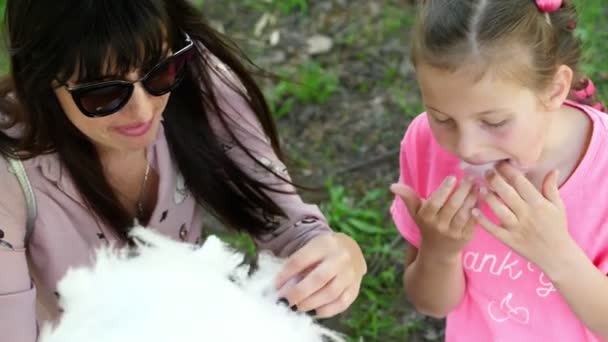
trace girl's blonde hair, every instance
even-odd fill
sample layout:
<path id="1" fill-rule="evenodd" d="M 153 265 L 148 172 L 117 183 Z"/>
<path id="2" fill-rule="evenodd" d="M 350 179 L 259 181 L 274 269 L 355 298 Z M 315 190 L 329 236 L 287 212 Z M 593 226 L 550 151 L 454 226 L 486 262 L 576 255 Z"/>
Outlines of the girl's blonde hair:
<path id="1" fill-rule="evenodd" d="M 559 9 L 549 13 L 541 11 L 534 0 L 428 0 L 422 2 L 413 36 L 411 58 L 414 65 L 422 62 L 433 67 L 448 71 L 455 71 L 467 66 L 479 78 L 489 71 L 496 72 L 519 81 L 526 86 L 536 90 L 547 89 L 560 65 L 567 65 L 575 72 L 575 79 L 580 79 L 579 66 L 581 58 L 582 43 L 574 31 L 578 18 L 576 9 L 571 0 L 565 0 Z M 589 97 L 581 101 L 591 105 L 596 101 Z M 573 82 L 573 87 L 581 86 L 579 82 Z"/>

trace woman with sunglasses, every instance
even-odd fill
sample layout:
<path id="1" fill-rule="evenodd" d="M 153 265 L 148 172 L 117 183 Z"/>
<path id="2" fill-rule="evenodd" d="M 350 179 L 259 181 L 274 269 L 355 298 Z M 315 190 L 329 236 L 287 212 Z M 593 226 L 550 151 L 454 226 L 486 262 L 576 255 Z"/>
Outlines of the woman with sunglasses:
<path id="1" fill-rule="evenodd" d="M 6 17 L 11 67 L 9 76 L 0 84 L 0 154 L 0 238 L 0 339 L 4 341 L 36 341 L 38 321 L 58 319 L 60 313 L 54 293 L 56 284 L 70 267 L 89 263 L 93 249 L 106 243 L 128 244 L 127 231 L 137 222 L 179 240 L 200 243 L 202 225 L 214 216 L 229 227 L 251 234 L 259 246 L 289 259 L 276 284 L 292 308 L 320 317 L 330 317 L 346 309 L 356 297 L 366 266 L 360 249 L 350 237 L 332 232 L 318 207 L 304 203 L 296 193 L 282 162 L 277 134 L 265 100 L 247 70 L 245 59 L 237 48 L 203 22 L 201 13 L 186 0 L 87 0 L 39 1 L 7 0 Z M 15 175 L 14 160 L 20 160 L 32 190 L 31 195 Z M 25 228 L 32 217 L 32 204 L 36 209 L 31 232 Z"/>

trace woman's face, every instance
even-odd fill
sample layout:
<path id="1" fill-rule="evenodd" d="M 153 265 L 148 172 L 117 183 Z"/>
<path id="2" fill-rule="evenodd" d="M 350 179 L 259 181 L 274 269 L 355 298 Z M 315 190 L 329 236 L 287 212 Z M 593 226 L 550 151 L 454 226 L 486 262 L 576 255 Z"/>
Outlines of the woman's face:
<path id="1" fill-rule="evenodd" d="M 117 151 L 127 152 L 144 148 L 152 143 L 156 137 L 160 125 L 161 117 L 169 99 L 170 93 L 160 96 L 154 96 L 148 93 L 142 86 L 140 82 L 134 84 L 133 93 L 126 105 L 117 112 L 106 117 L 91 118 L 84 115 L 77 106 L 72 96 L 65 87 L 56 88 L 55 93 L 62 108 L 70 121 L 96 146 L 98 150 L 106 152 Z M 140 76 L 139 72 L 135 71 L 126 76 L 125 80 L 137 80 Z M 68 87 L 76 86 L 72 79 L 68 81 Z"/>

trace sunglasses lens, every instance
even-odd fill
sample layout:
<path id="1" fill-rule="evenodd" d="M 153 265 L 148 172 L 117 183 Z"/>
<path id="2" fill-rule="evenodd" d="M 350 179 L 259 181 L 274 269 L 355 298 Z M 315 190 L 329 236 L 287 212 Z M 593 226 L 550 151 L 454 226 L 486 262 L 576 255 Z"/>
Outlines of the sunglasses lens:
<path id="1" fill-rule="evenodd" d="M 129 100 L 134 88 L 134 81 L 111 81 L 76 89 L 68 89 L 71 93 L 80 110 L 87 116 L 92 117 L 103 117 L 114 113 L 120 110 Z M 162 62 L 152 69 L 141 81 L 144 87 L 151 95 L 160 96 L 172 91 L 180 82 L 186 70 L 186 65 L 193 55 L 192 42 L 189 46 L 183 49 L 178 53 Z"/>
<path id="2" fill-rule="evenodd" d="M 163 63 L 157 66 L 148 76 L 144 82 L 144 85 L 149 92 L 155 95 L 162 95 L 172 90 L 181 79 L 186 69 L 186 65 L 191 55 L 191 49 L 181 54 L 167 60 Z"/>
<path id="3" fill-rule="evenodd" d="M 130 95 L 130 87 L 125 85 L 110 85 L 88 90 L 79 95 L 80 107 L 93 116 L 102 116 L 111 114 L 120 108 L 128 99 Z"/>

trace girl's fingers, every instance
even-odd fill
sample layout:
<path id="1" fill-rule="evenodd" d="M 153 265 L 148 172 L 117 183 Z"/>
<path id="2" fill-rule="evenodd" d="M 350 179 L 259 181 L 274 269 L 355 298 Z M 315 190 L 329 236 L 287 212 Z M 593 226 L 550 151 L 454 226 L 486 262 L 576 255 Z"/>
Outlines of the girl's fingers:
<path id="1" fill-rule="evenodd" d="M 516 214 L 500 200 L 497 196 L 490 192 L 489 192 L 487 188 L 482 188 L 480 191 L 486 202 L 496 216 L 505 228 L 513 227 L 517 225 L 518 220 Z"/>
<path id="2" fill-rule="evenodd" d="M 473 185 L 470 190 L 459 209 L 452 218 L 450 224 L 450 229 L 458 230 L 462 230 L 469 221 L 471 217 L 470 213 L 477 203 L 479 194 L 479 189 L 477 185 Z"/>
<path id="3" fill-rule="evenodd" d="M 468 177 L 458 186 L 455 192 L 451 195 L 445 204 L 440 210 L 438 214 L 440 221 L 445 222 L 451 222 L 458 211 L 462 208 L 465 201 L 469 195 L 473 187 L 473 182 L 472 178 Z M 468 218 L 468 211 L 467 216 Z"/>
<path id="4" fill-rule="evenodd" d="M 495 189 L 495 190 L 504 201 L 517 213 L 522 205 L 522 203 L 534 205 L 545 199 L 536 188 L 526 177 L 523 173 L 508 163 L 505 162 L 498 165 L 496 175 L 499 177 L 495 177 L 498 182 L 496 185 L 500 187 Z"/>
<path id="5" fill-rule="evenodd" d="M 499 173 L 494 170 L 490 170 L 486 175 L 487 181 L 490 187 L 496 194 L 511 210 L 517 214 L 521 214 L 527 206 L 527 204 L 514 187 L 505 180 Z"/>
<path id="6" fill-rule="evenodd" d="M 421 207 L 419 212 L 419 216 L 427 219 L 436 216 L 441 209 L 445 204 L 453 190 L 456 183 L 456 177 L 452 176 L 448 176 L 442 183 L 438 188 L 428 199 L 424 201 Z"/>
<path id="7" fill-rule="evenodd" d="M 390 189 L 392 193 L 398 196 L 402 200 L 406 207 L 409 213 L 412 218 L 416 217 L 422 204 L 422 201 L 414 191 L 413 189 L 408 186 L 404 184 L 397 183 L 391 185 Z"/>
<path id="8" fill-rule="evenodd" d="M 474 233 L 476 225 L 478 224 L 476 218 L 471 215 L 469 210 L 469 219 L 462 229 L 461 233 L 463 238 L 467 241 L 471 239 Z"/>
<path id="9" fill-rule="evenodd" d="M 486 217 L 478 208 L 474 208 L 471 213 L 473 218 L 475 219 L 476 223 L 483 227 L 489 233 L 499 240 L 508 245 L 506 242 L 509 237 L 509 232 L 505 229 L 495 224 Z"/>
<path id="10" fill-rule="evenodd" d="M 543 183 L 543 195 L 551 202 L 559 208 L 564 208 L 563 202 L 559 193 L 559 188 L 558 181 L 559 175 L 557 170 L 554 170 L 547 175 Z"/>

